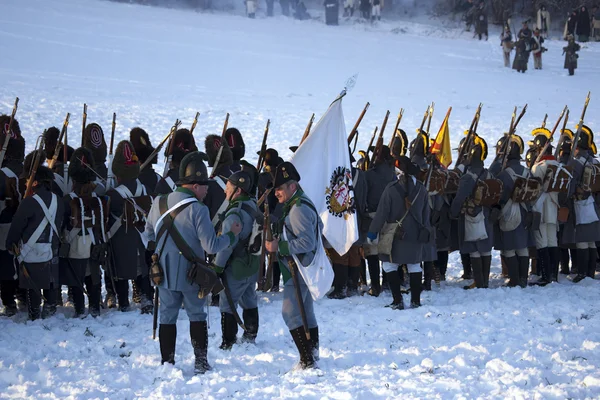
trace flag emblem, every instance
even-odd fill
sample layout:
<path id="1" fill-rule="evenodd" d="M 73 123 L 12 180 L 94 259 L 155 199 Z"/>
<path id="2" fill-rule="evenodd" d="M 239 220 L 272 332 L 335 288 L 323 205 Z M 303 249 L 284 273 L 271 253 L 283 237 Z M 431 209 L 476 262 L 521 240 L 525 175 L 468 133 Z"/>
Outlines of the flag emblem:
<path id="1" fill-rule="evenodd" d="M 353 189 L 351 182 L 351 173 L 349 169 L 339 166 L 334 171 L 330 179 L 330 185 L 326 188 L 325 193 L 328 211 L 333 215 L 337 217 L 342 217 L 346 220 L 352 214 L 356 212 L 356 207 L 354 199 L 352 195 Z"/>

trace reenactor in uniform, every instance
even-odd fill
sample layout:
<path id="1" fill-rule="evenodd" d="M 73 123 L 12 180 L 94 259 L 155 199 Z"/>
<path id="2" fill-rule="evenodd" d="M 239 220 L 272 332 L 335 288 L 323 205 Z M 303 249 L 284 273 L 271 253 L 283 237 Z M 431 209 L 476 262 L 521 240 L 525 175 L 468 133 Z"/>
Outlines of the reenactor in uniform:
<path id="1" fill-rule="evenodd" d="M 173 136 L 173 144 L 165 149 L 165 155 L 166 159 L 171 158 L 169 168 L 166 176 L 162 177 L 157 184 L 154 190 L 154 194 L 167 194 L 172 192 L 177 188 L 176 183 L 179 178 L 179 170 L 180 163 L 184 156 L 189 153 L 197 150 L 194 138 L 188 129 L 183 128 L 177 130 Z"/>
<path id="2" fill-rule="evenodd" d="M 514 43 L 512 40 L 512 35 L 509 26 L 506 26 L 503 32 L 500 37 L 503 54 L 504 66 L 510 69 L 510 53 L 514 47 Z"/>
<path id="3" fill-rule="evenodd" d="M 143 241 L 141 232 L 126 220 L 124 212 L 126 201 L 134 208 L 135 198 L 147 195 L 146 189 L 139 179 L 140 164 L 134 149 L 129 141 L 121 141 L 116 147 L 112 168 L 116 181 L 116 187 L 110 189 L 107 193 L 110 199 L 109 242 L 109 259 L 110 269 L 115 275 L 111 277 L 114 281 L 119 308 L 122 311 L 128 311 L 130 305 L 128 280 L 135 280 L 138 287 L 142 293 L 142 313 L 150 313 L 152 309 L 152 293 L 148 276 L 148 268 L 145 258 L 146 247 Z"/>
<path id="4" fill-rule="evenodd" d="M 237 128 L 228 128 L 225 132 L 225 139 L 231 150 L 233 159 L 232 163 L 229 167 L 232 173 L 237 172 L 241 170 L 241 166 L 240 161 L 244 158 L 245 154 L 245 144 L 242 136 L 240 132 Z"/>
<path id="5" fill-rule="evenodd" d="M 473 196 L 478 181 L 492 178 L 492 174 L 482 165 L 488 154 L 487 144 L 482 137 L 475 135 L 465 163 L 465 171 L 460 179 L 457 193 L 452 202 L 450 210 L 452 216 L 459 217 L 458 229 L 460 254 L 468 254 L 474 283 L 465 287 L 465 289 L 478 288 L 488 288 L 491 262 L 491 254 L 494 233 L 489 208 L 475 202 Z"/>
<path id="6" fill-rule="evenodd" d="M 242 225 L 242 230 L 239 234 L 237 245 L 222 250 L 216 254 L 213 263 L 215 270 L 221 274 L 222 280 L 228 295 L 219 295 L 219 306 L 221 314 L 222 338 L 221 350 L 229 350 L 236 341 L 238 323 L 236 319 L 237 311 L 231 308 L 239 304 L 243 311 L 243 321 L 245 329 L 242 341 L 254 343 L 259 328 L 259 317 L 256 290 L 260 257 L 254 254 L 261 249 L 260 238 L 258 243 L 251 243 L 254 223 L 258 214 L 258 208 L 255 200 L 250 195 L 253 184 L 252 177 L 246 172 L 240 171 L 233 174 L 228 178 L 225 193 L 229 204 L 217 228 L 221 236 L 230 231 L 233 224 Z"/>
<path id="7" fill-rule="evenodd" d="M 81 146 L 91 151 L 94 161 L 95 170 L 99 176 L 97 176 L 95 181 L 97 194 L 102 195 L 106 193 L 108 170 L 106 162 L 108 151 L 102 128 L 96 123 L 91 123 L 86 126 L 83 133 L 82 144 Z"/>
<path id="8" fill-rule="evenodd" d="M 207 135 L 205 142 L 205 148 L 208 159 L 208 166 L 212 168 L 211 176 L 215 179 L 210 181 L 208 193 L 203 203 L 208 207 L 214 225 L 216 225 L 218 218 L 218 214 L 222 213 L 227 207 L 228 203 L 225 197 L 224 191 L 226 186 L 226 179 L 233 173 L 230 167 L 234 162 L 232 150 L 226 140 L 224 141 L 219 135 Z"/>
<path id="9" fill-rule="evenodd" d="M 499 223 L 502 246 L 501 252 L 505 259 L 510 280 L 508 286 L 513 287 L 518 285 L 523 288 L 527 286 L 527 282 L 529 270 L 529 253 L 528 249 L 529 237 L 529 232 L 527 224 L 527 215 L 529 211 L 529 206 L 522 203 L 513 202 L 512 195 L 516 177 L 527 177 L 531 173 L 520 164 L 521 156 L 524 150 L 524 144 L 522 138 L 517 135 L 510 135 L 506 157 L 508 161 L 505 168 L 496 177 L 503 182 L 503 189 L 500 204 L 502 208 Z"/>
<path id="10" fill-rule="evenodd" d="M 217 237 L 209 216 L 208 209 L 202 202 L 208 190 L 208 176 L 203 155 L 198 152 L 190 152 L 179 162 L 180 168 L 178 174 L 177 189 L 172 193 L 158 197 L 154 201 L 147 219 L 145 233 L 149 241 L 156 242 L 157 255 L 164 274 L 163 281 L 159 284 L 160 314 L 159 336 L 161 356 L 161 363 L 175 363 L 175 352 L 177 333 L 177 322 L 179 311 L 183 305 L 190 321 L 189 330 L 195 357 L 195 373 L 202 374 L 211 369 L 207 359 L 208 335 L 205 307 L 206 297 L 199 298 L 199 285 L 188 281 L 188 270 L 193 266 L 193 262 L 185 257 L 171 234 L 171 226 L 175 228 L 185 243 L 193 252 L 198 259 L 204 260 L 206 252 L 215 254 L 236 243 L 236 236 L 243 228 L 235 221 L 227 234 Z M 162 216 L 171 208 L 172 225 L 165 229 L 161 229 L 162 224 L 167 223 Z"/>
<path id="11" fill-rule="evenodd" d="M 139 127 L 133 127 L 130 132 L 130 141 L 141 164 L 145 163 L 150 155 L 154 152 L 155 148 L 152 145 L 149 137 L 146 131 Z M 158 157 L 156 154 L 151 162 L 142 170 L 141 170 L 138 178 L 145 187 L 148 194 L 152 196 L 161 177 L 154 169 L 152 166 L 158 162 Z"/>
<path id="12" fill-rule="evenodd" d="M 429 244 L 434 233 L 430 223 L 430 208 L 428 204 L 427 191 L 424 186 L 416 177 L 420 172 L 420 168 L 412 163 L 406 156 L 400 156 L 397 160 L 398 168 L 404 173 L 396 180 L 388 184 L 384 190 L 375 215 L 369 228 L 368 241 L 378 246 L 379 258 L 382 262 L 382 268 L 387 274 L 393 301 L 389 306 L 393 309 L 404 309 L 404 304 L 401 292 L 401 284 L 398 269 L 404 263 L 407 267 L 411 288 L 411 307 L 420 307 L 420 296 L 422 281 L 422 273 L 421 264 L 424 252 L 423 247 Z"/>
<path id="13" fill-rule="evenodd" d="M 569 275 L 571 271 L 570 270 L 569 264 L 572 259 L 573 263 L 573 272 L 577 271 L 575 268 L 576 250 L 574 247 L 564 243 L 563 236 L 565 224 L 563 221 L 559 224 L 558 237 L 558 243 L 560 250 L 560 274 Z M 573 132 L 569 129 L 564 129 L 562 132 L 562 138 L 561 147 L 559 151 L 559 156 L 558 161 L 562 167 L 566 167 L 569 162 L 571 151 L 573 136 Z M 569 207 L 570 200 L 566 194 L 562 193 L 559 196 L 559 205 L 571 211 L 573 206 Z"/>
<path id="14" fill-rule="evenodd" d="M 596 242 L 600 241 L 600 223 L 597 212 L 597 206 L 590 190 L 584 179 L 586 170 L 594 163 L 594 158 L 592 153 L 593 133 L 590 128 L 584 125 L 580 134 L 576 147 L 573 151 L 575 156 L 567 164 L 573 168 L 573 176 L 569 190 L 570 204 L 571 208 L 568 219 L 565 224 L 562 239 L 565 244 L 575 245 L 576 251 L 576 256 L 573 263 L 577 271 L 577 275 L 572 282 L 579 282 L 587 277 L 594 278 L 597 258 Z"/>
<path id="15" fill-rule="evenodd" d="M 53 192 L 62 197 L 71 192 L 72 183 L 67 180 L 66 183 L 64 174 L 65 170 L 65 165 L 72 157 L 74 150 L 71 146 L 67 145 L 67 160 L 64 159 L 63 143 L 59 144 L 57 143 L 60 133 L 59 129 L 55 127 L 51 127 L 45 130 L 43 137 L 44 143 L 44 151 L 46 155 L 48 164 L 49 165 L 55 154 L 56 148 L 58 144 L 58 151 L 57 158 L 52 168 L 54 175 Z"/>
<path id="16" fill-rule="evenodd" d="M 18 284 L 18 271 L 15 266 L 13 254 L 10 253 L 11 249 L 6 247 L 5 241 L 18 206 L 24 193 L 20 188 L 20 177 L 23 172 L 23 163 L 25 152 L 25 141 L 21 134 L 18 122 L 15 118 L 12 123 L 10 133 L 11 137 L 0 169 L 0 289 L 1 299 L 4 306 L 4 315 L 11 316 L 17 313 L 17 303 L 15 299 L 18 297 L 25 298 L 19 295 L 20 290 Z M 2 115 L 0 119 L 0 129 L 4 129 L 10 120 L 10 116 Z M 0 135 L 0 149 L 3 145 L 6 135 Z M 24 307 L 26 302 L 19 301 L 19 308 Z"/>
<path id="17" fill-rule="evenodd" d="M 299 182 L 301 178 L 295 167 L 289 162 L 283 162 L 277 168 L 273 185 L 277 199 L 283 206 L 283 213 L 276 225 L 274 240 L 265 242 L 265 247 L 268 252 L 277 253 L 284 280 L 282 315 L 300 355 L 300 367 L 305 369 L 314 367 L 318 359 L 319 341 L 318 325 L 313 308 L 313 300 L 310 292 L 301 275 L 298 273 L 299 288 L 295 288 L 300 292 L 311 340 L 307 338 L 302 319 L 298 297 L 296 295 L 290 268 L 300 268 L 304 265 L 310 265 L 314 258 L 319 244 L 317 237 L 321 230 L 322 223 L 314 205 L 300 187 Z M 297 257 L 302 265 L 295 266 L 289 265 L 294 263 L 293 254 Z"/>
<path id="18" fill-rule="evenodd" d="M 56 297 L 59 280 L 58 255 L 60 236 L 58 229 L 63 223 L 64 207 L 63 203 L 51 190 L 53 179 L 53 173 L 48 167 L 39 166 L 33 177 L 33 195 L 22 200 L 13 218 L 11 226 L 6 239 L 6 248 L 17 256 L 17 261 L 19 265 L 19 286 L 27 291 L 27 302 L 29 319 L 34 320 L 40 317 L 45 318 L 52 316 L 56 311 Z M 42 298 L 42 290 L 45 299 L 43 309 L 40 314 L 40 306 Z"/>
<path id="19" fill-rule="evenodd" d="M 574 75 L 574 71 L 578 66 L 578 59 L 579 55 L 576 53 L 581 49 L 580 45 L 576 43 L 573 35 L 568 35 L 567 38 L 568 43 L 567 46 L 563 47 L 563 53 L 565 56 L 564 69 L 568 69 L 570 75 Z"/>
<path id="20" fill-rule="evenodd" d="M 367 183 L 367 213 L 371 219 L 374 217 L 382 194 L 388 184 L 397 180 L 394 165 L 394 160 L 391 156 L 390 149 L 384 145 L 381 150 L 379 155 L 372 154 L 372 160 L 365 175 Z M 369 295 L 377 297 L 381 291 L 379 253 L 376 245 L 368 244 L 363 244 L 364 253 L 366 258 L 371 279 L 371 287 L 368 292 Z M 370 150 L 374 152 L 375 148 L 373 146 Z"/>
<path id="21" fill-rule="evenodd" d="M 68 286 L 71 293 L 76 317 L 83 317 L 85 313 L 85 303 L 83 287 L 85 281 L 88 297 L 90 314 L 95 317 L 100 314 L 101 288 L 100 266 L 96 263 L 90 263 L 91 249 L 94 244 L 103 240 L 104 236 L 101 230 L 90 228 L 85 229 L 75 226 L 74 221 L 78 220 L 82 223 L 81 215 L 73 215 L 73 210 L 80 213 L 84 211 L 80 208 L 75 209 L 71 206 L 74 200 L 79 202 L 80 207 L 83 207 L 83 199 L 97 198 L 102 210 L 99 214 L 104 215 L 110 211 L 104 208 L 96 194 L 94 182 L 96 178 L 94 171 L 93 157 L 90 151 L 84 148 L 78 148 L 74 153 L 69 164 L 69 177 L 73 183 L 73 191 L 62 198 L 65 210 L 64 221 L 64 239 L 67 252 L 59 258 L 60 284 Z"/>

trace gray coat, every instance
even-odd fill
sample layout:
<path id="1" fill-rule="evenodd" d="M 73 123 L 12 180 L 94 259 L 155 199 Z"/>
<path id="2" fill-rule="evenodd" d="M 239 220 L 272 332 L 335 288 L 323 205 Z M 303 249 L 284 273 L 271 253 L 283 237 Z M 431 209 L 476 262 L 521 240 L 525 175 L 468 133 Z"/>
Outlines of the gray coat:
<path id="1" fill-rule="evenodd" d="M 394 239 L 392 248 L 391 261 L 387 254 L 379 254 L 380 260 L 397 264 L 413 264 L 422 262 L 425 244 L 419 241 L 419 232 L 424 228 L 430 228 L 430 208 L 428 204 L 426 188 L 418 181 L 412 177 L 401 176 L 397 181 L 388 184 L 382 195 L 374 218 L 369 228 L 369 232 L 381 232 L 385 223 L 394 223 L 402 218 L 406 214 L 402 224 L 405 234 L 403 239 Z M 406 196 L 413 203 L 407 214 L 405 200 Z"/>
<path id="2" fill-rule="evenodd" d="M 484 213 L 486 231 L 488 238 L 476 241 L 465 241 L 465 214 L 461 212 L 463 205 L 472 194 L 475 189 L 477 181 L 470 173 L 474 174 L 481 179 L 487 179 L 491 178 L 491 174 L 484 167 L 469 167 L 468 172 L 461 176 L 457 193 L 452 202 L 450 210 L 450 214 L 454 217 L 458 217 L 458 233 L 459 249 L 461 254 L 468 254 L 477 252 L 482 253 L 490 252 L 492 249 L 494 234 L 494 228 L 489 218 L 490 211 L 488 207 L 477 206 L 473 208 L 472 214 L 475 216 L 482 212 Z"/>
<path id="3" fill-rule="evenodd" d="M 567 222 L 564 224 L 562 234 L 562 243 L 568 245 L 572 245 L 577 243 L 594 242 L 600 241 L 600 222 L 596 222 L 583 225 L 576 225 L 576 219 L 574 203 L 574 198 L 576 191 L 580 184 L 584 170 L 585 163 L 594 163 L 593 156 L 589 154 L 581 155 L 569 161 L 568 165 L 573 168 L 573 177 L 569 189 L 569 194 L 567 202 L 569 209 L 569 216 Z M 596 211 L 598 214 L 598 205 L 596 202 Z"/>
<path id="4" fill-rule="evenodd" d="M 247 205 L 253 210 L 255 214 L 258 213 L 258 208 L 255 201 L 246 196 L 237 199 L 231 202 L 225 214 L 225 218 L 222 223 L 221 232 L 225 233 L 230 232 L 232 225 L 237 222 L 243 227 L 238 237 L 239 242 L 243 242 L 251 236 L 255 217 L 242 209 L 242 205 Z M 214 262 L 215 265 L 224 268 L 228 263 L 234 251 L 234 247 L 227 247 L 217 253 Z"/>
<path id="5" fill-rule="evenodd" d="M 376 212 L 382 194 L 390 182 L 396 181 L 395 166 L 382 163 L 384 164 L 379 164 L 372 169 L 370 169 L 366 172 L 365 176 L 367 184 L 367 208 L 368 212 Z"/>
<path id="6" fill-rule="evenodd" d="M 201 260 L 205 260 L 205 253 L 216 254 L 228 247 L 234 245 L 236 240 L 232 232 L 217 237 L 210 219 L 207 207 L 200 201 L 196 201 L 189 205 L 175 217 L 174 225 L 185 241 L 194 251 L 196 256 Z M 191 264 L 180 252 L 170 236 L 160 256 L 160 263 L 164 271 L 165 277 L 160 287 L 175 291 L 188 291 L 193 288 L 198 289 L 198 285 L 189 283 L 187 279 L 187 273 Z M 153 203 L 147 219 L 145 234 L 150 242 L 156 240 L 155 225 L 160 217 L 159 196 Z M 179 187 L 176 191 L 167 195 L 167 208 L 172 207 L 180 201 L 194 196 L 192 192 Z M 156 250 L 160 251 L 166 236 L 163 236 L 156 246 Z"/>
<path id="7" fill-rule="evenodd" d="M 365 223 L 367 215 L 367 198 L 368 196 L 366 176 L 365 172 L 356 168 L 352 168 L 354 193 L 354 199 L 356 207 L 356 214 L 358 221 L 358 227 L 360 235 L 359 239 L 354 245 L 362 245 L 365 241 L 369 226 Z"/>
<path id="8" fill-rule="evenodd" d="M 511 231 L 506 231 L 499 230 L 501 237 L 501 242 L 502 250 L 514 250 L 526 248 L 531 244 L 530 231 L 526 227 L 526 222 L 527 212 L 521 205 L 519 208 L 521 217 L 521 221 L 517 228 Z M 511 197 L 515 183 L 507 170 L 510 168 L 517 175 L 523 176 L 525 172 L 525 167 L 521 165 L 519 159 L 510 159 L 507 163 L 507 168 L 498 174 L 497 178 L 503 182 L 503 191 L 500 200 L 500 206 L 504 207 L 504 206 Z"/>

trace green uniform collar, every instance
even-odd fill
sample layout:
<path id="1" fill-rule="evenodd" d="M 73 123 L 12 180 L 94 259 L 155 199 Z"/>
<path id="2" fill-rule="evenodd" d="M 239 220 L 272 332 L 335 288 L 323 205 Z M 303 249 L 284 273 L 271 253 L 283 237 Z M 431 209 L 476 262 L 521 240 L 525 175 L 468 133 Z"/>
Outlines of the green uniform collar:
<path id="1" fill-rule="evenodd" d="M 293 205 L 300 205 L 301 202 L 300 197 L 305 193 L 300 189 L 298 189 L 291 198 L 287 201 L 285 203 L 283 207 L 283 214 L 286 215 L 288 214 Z"/>

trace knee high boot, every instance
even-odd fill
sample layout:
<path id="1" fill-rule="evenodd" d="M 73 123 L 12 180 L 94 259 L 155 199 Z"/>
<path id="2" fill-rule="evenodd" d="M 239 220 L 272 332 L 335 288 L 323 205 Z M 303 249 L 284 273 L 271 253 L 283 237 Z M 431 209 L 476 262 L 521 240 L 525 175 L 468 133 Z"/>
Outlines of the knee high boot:
<path id="1" fill-rule="evenodd" d="M 549 277 L 551 282 L 558 282 L 560 252 L 558 247 L 552 247 L 548 249 L 548 255 L 550 275 Z"/>
<path id="2" fill-rule="evenodd" d="M 259 315 L 258 308 L 254 308 L 252 309 L 243 310 L 243 319 L 246 330 L 243 334 L 242 338 L 244 342 L 255 343 L 259 327 Z"/>
<path id="3" fill-rule="evenodd" d="M 50 289 L 44 289 L 43 292 L 45 298 L 42 310 L 42 319 L 48 318 L 53 316 L 56 312 L 57 306 L 57 291 L 52 283 Z"/>
<path id="4" fill-rule="evenodd" d="M 176 343 L 176 335 L 177 333 L 176 324 L 159 324 L 159 340 L 161 355 L 161 364 L 168 363 L 173 364 L 175 363 L 174 359 Z"/>
<path id="5" fill-rule="evenodd" d="M 310 332 L 313 355 L 314 360 L 317 361 L 320 359 L 319 350 L 319 331 L 318 326 L 313 328 L 309 328 L 309 332 Z"/>
<path id="6" fill-rule="evenodd" d="M 559 249 L 560 253 L 560 273 L 565 275 L 569 275 L 570 271 L 569 265 L 570 259 L 569 253 L 569 249 L 565 248 L 561 248 Z"/>
<path id="7" fill-rule="evenodd" d="M 115 281 L 115 286 L 118 303 L 120 311 L 125 312 L 129 310 L 130 303 L 129 300 L 129 285 L 128 280 L 120 279 Z"/>
<path id="8" fill-rule="evenodd" d="M 366 260 L 363 258 L 361 258 L 360 273 L 360 284 L 365 286 L 367 285 L 366 272 Z"/>
<path id="9" fill-rule="evenodd" d="M 437 260 L 435 261 L 435 265 L 437 268 L 440 274 L 440 280 L 445 282 L 446 278 L 447 266 L 448 262 L 448 258 L 449 254 L 448 251 L 438 251 L 437 254 Z"/>
<path id="10" fill-rule="evenodd" d="M 298 350 L 300 357 L 300 362 L 299 364 L 302 369 L 307 369 L 314 368 L 315 364 L 314 356 L 312 346 L 312 341 L 307 339 L 304 328 L 305 327 L 301 326 L 295 329 L 289 331 Z"/>
<path id="11" fill-rule="evenodd" d="M 474 279 L 474 285 L 465 286 L 464 289 L 468 290 L 474 288 L 484 288 L 483 270 L 481 257 L 470 257 L 470 261 L 473 279 Z"/>
<path id="12" fill-rule="evenodd" d="M 569 250 L 571 258 L 571 273 L 574 274 L 578 275 L 579 273 L 578 267 L 579 267 L 578 261 L 578 257 L 579 251 L 575 248 Z"/>
<path id="13" fill-rule="evenodd" d="M 369 295 L 377 297 L 381 293 L 380 276 L 380 269 L 379 260 L 378 256 L 368 256 L 367 259 L 369 274 L 371 278 L 371 287 L 368 292 Z"/>
<path id="14" fill-rule="evenodd" d="M 423 290 L 428 291 L 432 290 L 431 289 L 431 281 L 433 278 L 433 262 L 425 262 L 423 263 L 424 277 L 423 286 Z"/>
<path id="15" fill-rule="evenodd" d="M 540 273 L 541 277 L 536 283 L 537 285 L 544 286 L 550 283 L 549 274 L 549 262 L 548 258 L 549 253 L 547 248 L 542 248 L 537 250 L 537 261 L 538 273 Z"/>
<path id="16" fill-rule="evenodd" d="M 87 276 L 85 279 L 85 283 L 88 294 L 89 312 L 92 317 L 96 317 L 100 315 L 101 290 L 101 284 L 94 284 L 91 276 Z"/>
<path id="17" fill-rule="evenodd" d="M 393 297 L 393 301 L 390 305 L 386 306 L 394 309 L 404 309 L 404 305 L 402 296 L 401 291 L 401 285 L 398 270 L 387 273 L 389 284 L 390 289 Z"/>
<path id="18" fill-rule="evenodd" d="M 221 315 L 222 339 L 222 344 L 220 345 L 220 349 L 225 350 L 230 350 L 236 341 L 237 329 L 238 331 L 237 323 L 233 314 L 222 312 Z"/>
<path id="19" fill-rule="evenodd" d="M 207 356 L 208 338 L 207 321 L 190 321 L 190 334 L 191 342 L 194 352 L 195 357 L 194 372 L 196 374 L 202 374 L 211 369 L 211 367 L 208 362 Z"/>
<path id="20" fill-rule="evenodd" d="M 333 264 L 334 276 L 334 282 L 333 280 L 334 289 L 327 297 L 331 299 L 342 299 L 346 297 L 344 292 L 344 288 L 347 280 L 348 272 L 348 268 L 346 265 L 338 264 Z"/>
<path id="21" fill-rule="evenodd" d="M 597 249 L 595 248 L 589 248 L 589 255 L 587 272 L 587 276 L 593 279 L 595 278 L 595 274 L 597 257 Z"/>
<path id="22" fill-rule="evenodd" d="M 113 285 L 111 279 L 108 272 L 106 270 L 104 273 L 104 281 L 106 293 L 105 301 L 106 303 L 106 307 L 110 309 L 111 308 L 116 308 L 117 306 L 115 289 L 116 285 L 116 280 L 113 288 Z"/>
<path id="23" fill-rule="evenodd" d="M 281 272 L 279 264 L 279 262 L 275 261 L 272 264 L 272 286 L 271 291 L 274 292 L 278 292 L 279 290 Z"/>
<path id="24" fill-rule="evenodd" d="M 509 278 L 508 287 L 515 287 L 520 285 L 519 277 L 519 263 L 516 255 L 511 257 L 505 257 L 508 273 Z"/>
<path id="25" fill-rule="evenodd" d="M 409 273 L 410 288 L 411 296 L 411 308 L 416 308 L 421 306 L 420 296 L 422 287 L 421 288 L 422 272 L 415 272 L 413 273 Z"/>
<path id="26" fill-rule="evenodd" d="M 348 298 L 349 297 L 354 296 L 358 294 L 358 285 L 360 273 L 360 267 L 348 267 L 348 277 L 346 294 Z"/>
<path id="27" fill-rule="evenodd" d="M 491 264 L 491 255 L 489 256 L 482 256 L 481 258 L 482 262 L 482 266 L 483 284 L 484 288 L 488 288 L 489 287 L 489 283 Z"/>
<path id="28" fill-rule="evenodd" d="M 506 261 L 506 257 L 502 255 L 500 256 L 501 260 L 501 273 L 504 278 L 509 277 L 510 277 L 509 273 L 509 269 Z"/>
<path id="29" fill-rule="evenodd" d="M 527 286 L 528 277 L 529 271 L 529 258 L 528 256 L 522 257 L 521 256 L 517 256 L 519 268 L 519 283 L 522 288 L 526 288 Z"/>
<path id="30" fill-rule="evenodd" d="M 589 262 L 589 253 L 590 255 L 589 249 L 576 249 L 576 264 L 577 276 L 572 281 L 576 283 L 584 279 L 585 279 Z"/>
<path id="31" fill-rule="evenodd" d="M 5 315 L 9 317 L 14 315 L 17 313 L 16 292 L 18 288 L 18 281 L 14 280 L 4 280 L 0 282 L 0 298 L 5 308 Z"/>
<path id="32" fill-rule="evenodd" d="M 26 289 L 26 295 L 27 307 L 29 320 L 33 321 L 41 317 L 41 312 L 40 308 L 41 304 L 41 298 L 40 294 L 36 290 Z"/>
<path id="33" fill-rule="evenodd" d="M 70 286 L 69 288 L 72 294 L 73 303 L 75 311 L 75 317 L 81 317 L 85 315 L 85 301 L 84 294 L 82 289 L 76 286 Z"/>
<path id="34" fill-rule="evenodd" d="M 469 254 L 461 254 L 461 260 L 463 267 L 464 272 L 461 279 L 465 279 L 465 280 L 473 278 L 472 271 L 470 256 Z"/>

